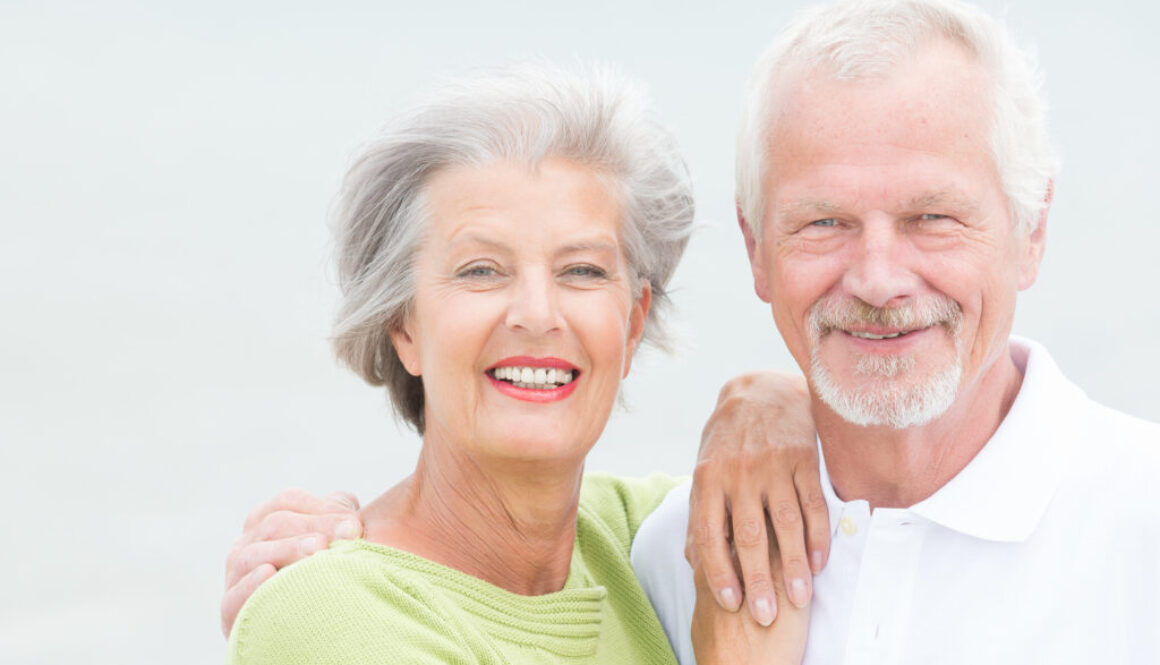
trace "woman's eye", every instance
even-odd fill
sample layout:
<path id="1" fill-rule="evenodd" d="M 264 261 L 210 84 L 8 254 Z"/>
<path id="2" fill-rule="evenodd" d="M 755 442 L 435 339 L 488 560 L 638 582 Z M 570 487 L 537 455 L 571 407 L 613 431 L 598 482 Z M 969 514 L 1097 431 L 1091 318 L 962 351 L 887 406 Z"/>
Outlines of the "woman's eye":
<path id="1" fill-rule="evenodd" d="M 456 276 L 463 278 L 485 278 L 494 276 L 498 273 L 495 268 L 487 265 L 472 265 L 460 271 Z"/>
<path id="2" fill-rule="evenodd" d="M 607 272 L 601 268 L 591 265 L 583 264 L 568 267 L 564 273 L 568 277 L 591 278 L 602 278 L 607 276 Z"/>

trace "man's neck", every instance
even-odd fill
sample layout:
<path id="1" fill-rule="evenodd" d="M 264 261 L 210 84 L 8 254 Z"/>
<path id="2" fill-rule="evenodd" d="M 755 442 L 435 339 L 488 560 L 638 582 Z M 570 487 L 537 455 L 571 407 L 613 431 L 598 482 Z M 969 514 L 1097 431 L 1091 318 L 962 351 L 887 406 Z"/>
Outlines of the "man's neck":
<path id="1" fill-rule="evenodd" d="M 867 500 L 871 507 L 909 507 L 931 496 L 962 470 L 988 442 L 1005 417 L 1019 391 L 1023 377 L 1008 353 L 1004 353 L 971 384 L 962 386 L 959 395 L 946 413 L 926 425 L 904 429 L 856 426 L 843 420 L 817 398 L 813 399 L 813 411 L 831 482 L 837 495 L 844 501 Z"/>

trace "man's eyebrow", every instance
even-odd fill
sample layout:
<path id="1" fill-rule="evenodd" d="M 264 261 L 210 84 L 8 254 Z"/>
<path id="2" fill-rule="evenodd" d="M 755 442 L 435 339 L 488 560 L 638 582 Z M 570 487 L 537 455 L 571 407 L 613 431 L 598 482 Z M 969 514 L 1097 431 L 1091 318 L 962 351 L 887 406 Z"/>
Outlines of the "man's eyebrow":
<path id="1" fill-rule="evenodd" d="M 972 212 L 978 209 L 978 202 L 971 199 L 954 190 L 941 190 L 920 195 L 913 198 L 902 207 L 907 210 L 917 211 L 934 209 L 945 207 Z"/>
<path id="2" fill-rule="evenodd" d="M 830 201 L 819 199 L 804 199 L 791 202 L 779 208 L 778 213 L 779 218 L 791 217 L 806 212 L 821 214 L 827 214 L 836 212 L 840 209 L 838 205 Z"/>
<path id="3" fill-rule="evenodd" d="M 928 210 L 946 207 L 961 210 L 974 211 L 978 209 L 978 202 L 953 189 L 928 192 L 914 197 L 900 205 L 900 209 L 908 211 Z M 832 214 L 840 211 L 842 207 L 833 202 L 822 199 L 804 199 L 788 203 L 778 209 L 778 218 L 791 217 L 805 213 L 818 214 Z"/>

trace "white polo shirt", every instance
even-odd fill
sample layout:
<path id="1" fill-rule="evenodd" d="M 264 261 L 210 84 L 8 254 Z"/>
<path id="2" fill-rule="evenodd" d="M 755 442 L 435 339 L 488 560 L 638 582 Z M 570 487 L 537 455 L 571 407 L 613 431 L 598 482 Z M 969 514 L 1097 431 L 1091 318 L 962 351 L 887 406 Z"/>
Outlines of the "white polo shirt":
<path id="1" fill-rule="evenodd" d="M 822 477 L 834 537 L 826 570 L 815 577 L 810 632 L 804 662 L 809 665 L 989 663 L 1137 663 L 1160 664 L 1160 427 L 1097 405 L 1064 378 L 1045 350 L 1033 342 L 1012 338 L 1011 354 L 1024 376 L 1020 392 L 1003 423 L 976 458 L 933 496 L 907 509 L 870 509 L 865 500 L 842 501 L 836 496 L 822 462 Z M 676 488 L 643 524 L 633 544 L 632 562 L 683 665 L 695 663 L 689 634 L 694 598 L 693 575 L 683 556 L 689 487 Z"/>

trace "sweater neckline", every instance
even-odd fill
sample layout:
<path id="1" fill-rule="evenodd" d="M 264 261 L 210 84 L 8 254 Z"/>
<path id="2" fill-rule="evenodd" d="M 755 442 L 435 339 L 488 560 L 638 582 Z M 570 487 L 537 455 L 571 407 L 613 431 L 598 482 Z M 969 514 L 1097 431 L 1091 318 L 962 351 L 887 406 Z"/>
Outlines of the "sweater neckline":
<path id="1" fill-rule="evenodd" d="M 520 595 L 458 570 L 394 547 L 359 539 L 332 543 L 332 549 L 361 550 L 385 558 L 394 564 L 421 575 L 421 580 L 431 587 L 442 590 L 445 594 L 432 594 L 432 601 L 439 602 L 440 596 L 452 605 L 448 610 L 466 611 L 482 621 L 488 633 L 499 639 L 550 651 L 561 656 L 590 656 L 596 651 L 607 590 L 601 586 L 592 586 L 581 560 L 579 542 L 574 548 L 569 570 L 563 589 L 546 594 L 530 596 Z M 447 598 L 446 594 L 453 594 L 455 598 Z"/>

